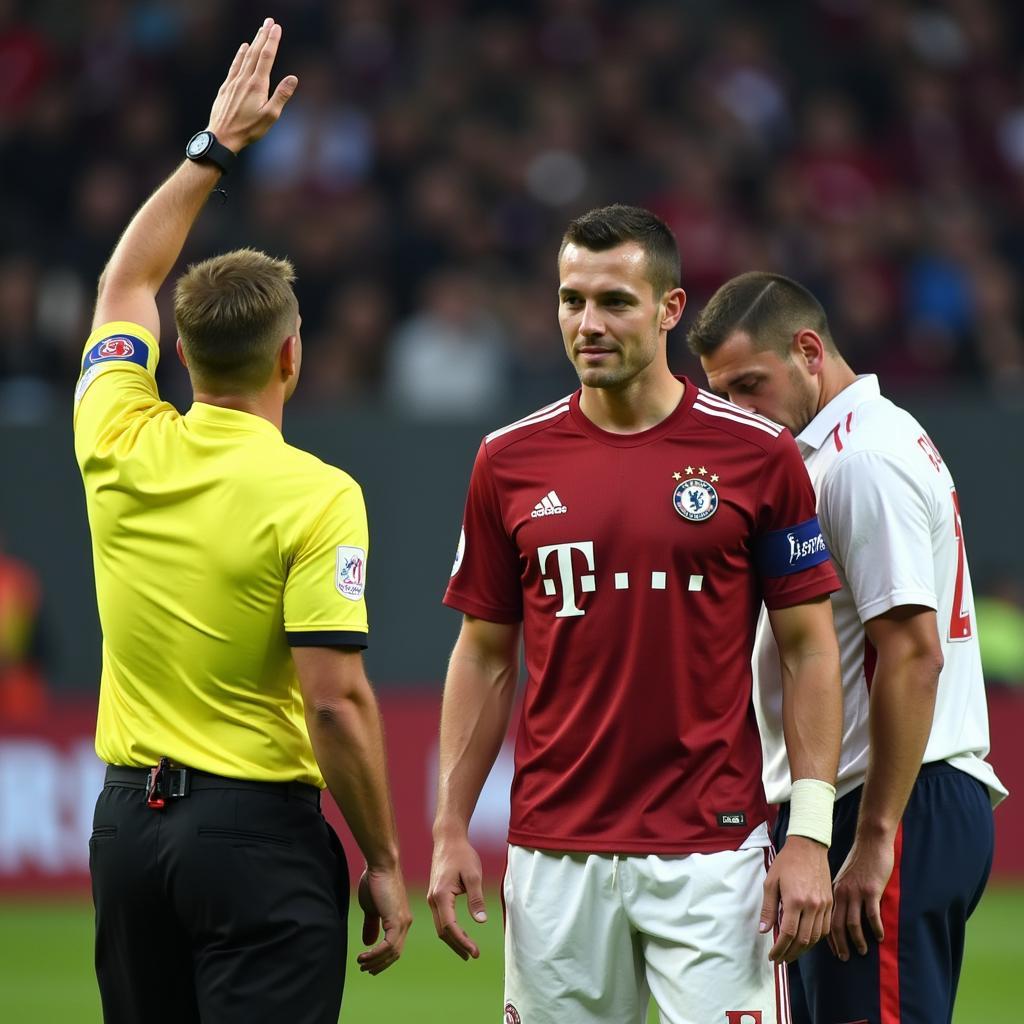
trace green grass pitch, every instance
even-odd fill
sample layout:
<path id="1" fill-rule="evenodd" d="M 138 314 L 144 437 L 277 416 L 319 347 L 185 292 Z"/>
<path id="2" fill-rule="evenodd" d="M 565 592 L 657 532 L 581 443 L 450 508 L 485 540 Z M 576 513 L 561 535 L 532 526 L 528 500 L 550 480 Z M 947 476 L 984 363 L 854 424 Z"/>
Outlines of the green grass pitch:
<path id="1" fill-rule="evenodd" d="M 357 915 L 352 915 L 350 965 L 342 1018 L 345 1024 L 415 1021 L 419 1024 L 484 1024 L 501 1021 L 501 911 L 496 892 L 489 899 L 490 922 L 483 926 L 472 926 L 481 948 L 481 960 L 464 963 L 435 938 L 428 908 L 419 892 L 414 897 L 415 922 L 402 961 L 376 979 L 360 974 L 351 965 L 359 946 Z M 99 1024 L 101 1018 L 91 963 L 91 908 L 87 903 L 25 902 L 0 903 L 0 1018 L 7 1024 Z M 1020 1024 L 1024 1016 L 1024 886 L 992 885 L 970 923 L 955 1024 Z"/>

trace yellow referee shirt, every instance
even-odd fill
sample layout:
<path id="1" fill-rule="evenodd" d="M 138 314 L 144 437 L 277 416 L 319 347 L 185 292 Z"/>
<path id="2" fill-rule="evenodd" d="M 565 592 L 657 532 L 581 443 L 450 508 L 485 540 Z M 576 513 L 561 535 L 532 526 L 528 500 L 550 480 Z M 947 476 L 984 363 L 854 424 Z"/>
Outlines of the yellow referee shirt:
<path id="1" fill-rule="evenodd" d="M 368 536 L 362 491 L 350 476 L 287 444 L 273 424 L 255 415 L 196 402 L 184 417 L 159 397 L 154 378 L 159 348 L 152 334 L 137 324 L 113 321 L 93 332 L 87 343 L 75 399 L 75 450 L 85 484 L 104 652 L 95 750 L 104 762 L 147 767 L 165 755 L 180 764 L 233 778 L 324 784 L 309 742 L 290 645 L 366 645 L 367 626 L 364 592 Z"/>

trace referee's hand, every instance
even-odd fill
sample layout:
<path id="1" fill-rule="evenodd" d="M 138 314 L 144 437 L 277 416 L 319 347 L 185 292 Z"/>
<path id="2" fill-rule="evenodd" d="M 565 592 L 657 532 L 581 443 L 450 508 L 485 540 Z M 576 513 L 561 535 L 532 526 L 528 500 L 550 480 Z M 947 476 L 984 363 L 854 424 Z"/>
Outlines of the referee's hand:
<path id="1" fill-rule="evenodd" d="M 357 956 L 360 971 L 376 976 L 399 960 L 412 919 L 405 887 L 400 869 L 396 866 L 392 871 L 366 867 L 358 885 L 358 902 L 364 914 L 362 940 L 365 945 L 377 944 Z M 383 927 L 383 940 L 376 942 Z"/>
<path id="2" fill-rule="evenodd" d="M 210 114 L 209 126 L 222 144 L 236 153 L 252 142 L 262 137 L 278 119 L 298 85 L 297 76 L 289 75 L 281 80 L 274 91 L 270 93 L 270 77 L 282 34 L 282 27 L 267 17 L 251 43 L 242 43 L 219 90 Z"/>

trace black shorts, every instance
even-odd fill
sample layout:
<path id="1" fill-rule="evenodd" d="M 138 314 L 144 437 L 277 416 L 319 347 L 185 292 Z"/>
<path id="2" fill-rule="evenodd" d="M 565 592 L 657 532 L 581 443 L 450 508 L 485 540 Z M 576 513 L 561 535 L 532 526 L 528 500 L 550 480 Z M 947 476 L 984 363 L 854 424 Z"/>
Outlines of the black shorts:
<path id="1" fill-rule="evenodd" d="M 942 761 L 923 766 L 909 798 L 898 833 L 896 862 L 881 903 L 886 935 L 880 946 L 864 923 L 869 952 L 863 957 L 852 948 L 849 961 L 840 963 L 823 940 L 788 968 L 794 1024 L 946 1024 L 951 1020 L 962 959 L 967 920 L 981 896 L 990 871 L 994 845 L 993 820 L 988 790 L 982 783 Z M 862 790 L 858 788 L 836 802 L 833 843 L 829 853 L 830 869 L 834 878 L 852 846 Z M 782 805 L 774 834 L 777 846 L 784 844 L 789 815 L 789 805 Z"/>
<path id="2" fill-rule="evenodd" d="M 96 967 L 106 1024 L 197 1024 L 201 1021 L 219 1024 L 337 1024 L 345 974 L 348 872 L 340 842 L 319 811 L 319 792 L 307 785 L 263 784 L 262 788 L 240 788 L 237 782 L 206 775 L 187 797 L 168 801 L 163 810 L 148 808 L 143 789 L 109 781 L 98 798 L 90 847 L 90 866 L 96 914 Z"/>

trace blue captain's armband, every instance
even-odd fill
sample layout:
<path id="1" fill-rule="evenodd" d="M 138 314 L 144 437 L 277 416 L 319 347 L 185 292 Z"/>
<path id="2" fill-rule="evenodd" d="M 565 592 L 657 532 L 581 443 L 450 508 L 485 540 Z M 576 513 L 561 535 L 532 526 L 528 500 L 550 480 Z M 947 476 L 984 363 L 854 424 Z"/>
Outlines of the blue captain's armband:
<path id="1" fill-rule="evenodd" d="M 800 524 L 768 533 L 759 538 L 756 547 L 756 559 L 762 577 L 775 578 L 792 574 L 829 561 L 830 554 L 824 540 L 818 520 L 816 516 Z"/>

